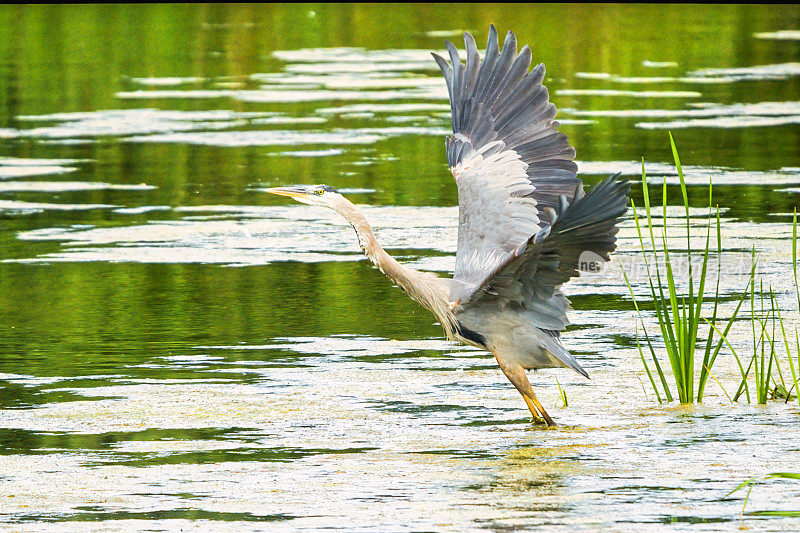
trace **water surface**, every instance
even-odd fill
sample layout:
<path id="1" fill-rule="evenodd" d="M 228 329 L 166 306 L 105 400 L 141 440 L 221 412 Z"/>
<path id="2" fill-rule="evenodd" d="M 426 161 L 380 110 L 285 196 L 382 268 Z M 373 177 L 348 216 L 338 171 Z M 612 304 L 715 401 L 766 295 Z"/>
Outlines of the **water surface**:
<path id="1" fill-rule="evenodd" d="M 632 217 L 623 221 L 616 258 L 603 275 L 569 283 L 573 323 L 563 340 L 591 374 L 591 381 L 565 370 L 544 370 L 530 376 L 541 399 L 561 425 L 552 430 L 530 425 L 527 409 L 486 352 L 446 342 L 433 319 L 363 260 L 351 230 L 333 214 L 264 194 L 263 188 L 294 183 L 330 183 L 361 206 L 391 253 L 418 268 L 451 275 L 457 227 L 456 191 L 445 162 L 443 136 L 449 129 L 448 93 L 429 54 L 469 29 L 483 45 L 490 22 L 517 35 L 548 68 L 546 82 L 578 157 L 582 178 L 590 185 L 614 171 L 636 179 L 643 159 L 652 183 L 668 185 L 667 221 L 683 215 L 666 131 L 674 133 L 684 163 L 697 245 L 703 241 L 709 180 L 724 228 L 720 306 L 724 316 L 747 281 L 751 250 L 761 257 L 760 274 L 795 325 L 798 319 L 791 283 L 791 214 L 800 202 L 800 10 L 795 6 L 448 6 L 13 6 L 0 11 L 0 524 L 13 531 L 175 530 L 198 529 L 491 530 L 538 527 L 568 530 L 732 529 L 795 530 L 800 519 L 750 514 L 766 510 L 800 510 L 797 483 L 777 480 L 754 486 L 743 514 L 744 492 L 724 496 L 745 480 L 778 471 L 799 471 L 798 403 L 731 404 L 714 381 L 702 406 L 658 405 L 636 351 L 637 320 L 620 268 L 630 272 L 637 297 L 646 301 L 648 291 Z M 736 389 L 738 368 L 724 352 L 713 373 L 729 393 Z M 750 333 L 743 324 L 733 334 L 734 345 L 746 351 Z M 686 264 L 679 229 L 674 229 L 676 264 Z M 641 205 L 641 188 L 634 184 L 633 199 Z M 657 328 L 651 315 L 644 325 L 653 334 Z"/>

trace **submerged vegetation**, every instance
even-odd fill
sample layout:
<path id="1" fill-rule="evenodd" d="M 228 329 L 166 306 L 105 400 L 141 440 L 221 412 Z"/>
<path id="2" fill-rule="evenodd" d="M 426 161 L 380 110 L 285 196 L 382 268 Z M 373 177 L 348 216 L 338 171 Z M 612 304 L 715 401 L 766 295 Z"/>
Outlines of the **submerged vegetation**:
<path id="1" fill-rule="evenodd" d="M 768 480 L 775 479 L 797 480 L 800 481 L 800 473 L 788 472 L 776 472 L 765 476 L 761 479 L 753 478 L 742 483 L 725 496 L 727 497 L 746 487 L 748 488 L 742 508 L 742 515 L 744 515 L 751 490 L 756 483 L 762 483 Z M 752 516 L 771 516 L 794 517 L 800 517 L 800 510 L 760 510 L 747 513 Z"/>
<path id="2" fill-rule="evenodd" d="M 754 251 L 747 285 L 735 299 L 737 305 L 722 328 L 719 323 L 720 281 L 722 274 L 722 230 L 718 205 L 713 204 L 712 186 L 709 182 L 707 226 L 704 244 L 701 248 L 693 248 L 688 194 L 678 150 L 670 132 L 670 143 L 680 184 L 685 218 L 686 270 L 683 280 L 676 274 L 673 242 L 668 235 L 667 198 L 666 179 L 662 187 L 662 224 L 660 234 L 655 229 L 646 172 L 642 163 L 642 181 L 645 225 L 641 223 L 635 203 L 631 202 L 651 298 L 679 403 L 702 403 L 709 376 L 715 380 L 731 402 L 738 401 L 743 394 L 748 403 L 752 401 L 749 381 L 752 377 L 756 402 L 764 405 L 768 399 L 800 399 L 798 383 L 800 379 L 800 335 L 795 327 L 792 335 L 778 304 L 773 288 L 756 279 L 757 259 Z M 623 274 L 637 313 L 648 355 L 646 355 L 637 329 L 637 348 L 646 373 L 659 403 L 673 401 L 674 397 L 665 369 L 658 357 L 654 338 L 647 330 L 642 309 L 627 273 L 623 268 Z M 734 356 L 742 378 L 735 393 L 732 397 L 712 374 L 712 368 L 724 347 Z M 741 353 L 728 338 L 744 303 L 749 300 L 749 327 L 752 333 L 752 353 L 745 369 Z M 800 286 L 797 269 L 797 215 L 794 211 L 792 248 L 795 292 L 800 310 Z M 713 303 L 710 313 L 702 307 L 709 297 L 709 257 L 716 253 L 717 264 Z M 788 385 L 781 368 L 781 347 L 790 368 L 791 380 Z M 711 227 L 715 228 L 715 250 L 711 245 Z M 702 326 L 707 335 L 704 342 L 699 341 Z M 678 288 L 681 282 L 688 286 L 682 294 Z"/>

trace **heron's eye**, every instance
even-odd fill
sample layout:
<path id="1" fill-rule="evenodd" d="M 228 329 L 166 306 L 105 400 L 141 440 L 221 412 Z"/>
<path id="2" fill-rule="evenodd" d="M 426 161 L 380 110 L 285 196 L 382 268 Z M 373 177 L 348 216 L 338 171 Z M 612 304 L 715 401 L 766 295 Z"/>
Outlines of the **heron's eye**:
<path id="1" fill-rule="evenodd" d="M 324 190 L 320 189 L 321 190 L 317 190 L 316 193 L 318 195 L 322 195 L 324 194 Z"/>

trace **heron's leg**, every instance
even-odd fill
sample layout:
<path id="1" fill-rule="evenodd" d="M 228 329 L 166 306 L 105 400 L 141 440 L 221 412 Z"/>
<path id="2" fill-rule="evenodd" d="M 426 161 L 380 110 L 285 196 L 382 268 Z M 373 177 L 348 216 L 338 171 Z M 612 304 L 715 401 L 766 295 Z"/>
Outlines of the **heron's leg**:
<path id="1" fill-rule="evenodd" d="M 534 419 L 540 419 L 539 414 L 543 418 L 548 426 L 556 426 L 556 424 L 543 407 L 536 396 L 528 380 L 524 369 L 521 365 L 507 361 L 495 354 L 495 356 L 501 369 L 505 375 L 523 397 Z"/>

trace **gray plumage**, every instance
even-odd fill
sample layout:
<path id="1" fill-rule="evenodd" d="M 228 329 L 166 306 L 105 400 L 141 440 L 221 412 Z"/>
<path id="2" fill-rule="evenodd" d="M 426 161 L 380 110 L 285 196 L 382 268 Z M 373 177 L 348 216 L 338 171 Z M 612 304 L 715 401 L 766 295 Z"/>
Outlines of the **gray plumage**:
<path id="1" fill-rule="evenodd" d="M 564 134 L 557 131 L 556 111 L 543 84 L 545 69 L 541 63 L 530 72 L 531 52 L 527 45 L 517 54 L 516 36 L 509 31 L 501 52 L 493 25 L 482 61 L 472 36 L 465 32 L 466 61 L 462 63 L 455 45 L 446 42 L 451 62 L 433 54 L 445 77 L 450 97 L 453 133 L 446 141 L 447 160 L 458 188 L 459 204 L 458 244 L 453 279 L 445 279 L 400 265 L 379 245 L 366 218 L 354 205 L 329 186 L 276 187 L 268 192 L 290 196 L 301 202 L 328 207 L 337 211 L 353 226 L 365 255 L 404 291 L 437 316 L 448 337 L 491 351 L 505 375 L 522 395 L 533 416 L 554 424 L 536 397 L 524 370 L 558 366 L 571 368 L 588 377 L 574 357 L 562 345 L 559 334 L 569 324 L 566 313 L 570 304 L 560 287 L 584 268 L 582 253 L 606 262 L 616 245 L 617 220 L 626 212 L 630 185 L 615 174 L 585 193 L 574 162 L 575 152 Z"/>
<path id="2" fill-rule="evenodd" d="M 444 75 L 450 96 L 453 132 L 446 142 L 448 161 L 459 191 L 459 231 L 455 270 L 450 295 L 456 313 L 470 330 L 486 330 L 488 320 L 494 332 L 528 326 L 529 331 L 541 338 L 541 349 L 514 357 L 524 368 L 538 368 L 559 362 L 585 375 L 585 371 L 562 346 L 557 334 L 567 326 L 568 300 L 559 289 L 570 277 L 578 275 L 580 254 L 589 251 L 606 260 L 615 246 L 616 220 L 626 212 L 629 185 L 612 176 L 585 196 L 574 161 L 575 153 L 564 134 L 557 131 L 556 111 L 543 84 L 545 69 L 541 64 L 529 72 L 531 53 L 527 45 L 517 55 L 515 35 L 510 31 L 500 53 L 495 29 L 491 26 L 485 57 L 480 62 L 473 37 L 465 33 L 466 61 L 462 64 L 454 44 L 446 42 L 451 62 L 433 54 Z M 504 324 L 497 324 L 496 316 L 503 316 Z"/>

